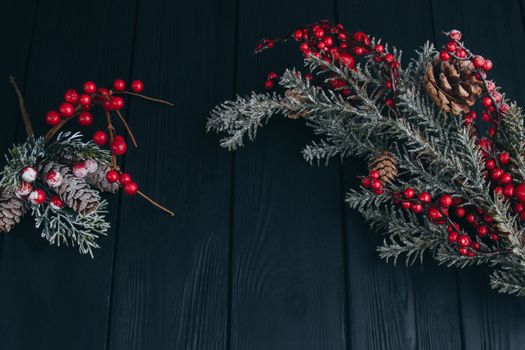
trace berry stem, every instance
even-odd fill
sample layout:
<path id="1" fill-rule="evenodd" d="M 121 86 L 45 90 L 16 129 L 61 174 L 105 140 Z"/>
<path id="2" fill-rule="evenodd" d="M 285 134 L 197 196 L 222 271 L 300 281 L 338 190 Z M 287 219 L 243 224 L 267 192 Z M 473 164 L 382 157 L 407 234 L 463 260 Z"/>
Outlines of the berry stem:
<path id="1" fill-rule="evenodd" d="M 115 110 L 119 118 L 124 126 L 126 130 L 129 135 L 132 142 L 136 149 L 138 146 L 135 138 L 134 135 L 125 119 L 119 110 Z"/>
<path id="2" fill-rule="evenodd" d="M 168 209 L 152 199 L 139 190 L 136 192 L 150 203 L 156 207 L 164 211 L 170 215 L 170 216 L 174 216 L 175 214 L 174 212 Z"/>
<path id="3" fill-rule="evenodd" d="M 104 110 L 105 115 L 107 124 L 107 129 L 109 134 L 110 144 L 110 145 L 113 143 L 114 139 L 114 134 L 115 130 L 112 124 L 111 120 L 111 116 L 109 112 L 110 111 Z M 115 153 L 114 155 L 112 151 L 112 169 L 117 170 L 118 168 Z"/>
<path id="4" fill-rule="evenodd" d="M 28 137 L 33 137 L 34 135 L 33 129 L 30 121 L 30 117 L 24 103 L 24 99 L 22 94 L 16 82 L 16 81 L 15 77 L 11 76 L 9 77 L 10 81 L 10 82 L 13 87 L 18 98 L 20 112 L 22 116 L 26 131 Z"/>
<path id="5" fill-rule="evenodd" d="M 135 96 L 151 101 L 159 103 L 164 104 L 171 106 L 174 106 L 174 104 L 168 101 L 151 97 L 147 96 L 137 93 L 129 91 L 116 91 L 112 93 L 116 95 L 121 94 L 126 94 Z"/>

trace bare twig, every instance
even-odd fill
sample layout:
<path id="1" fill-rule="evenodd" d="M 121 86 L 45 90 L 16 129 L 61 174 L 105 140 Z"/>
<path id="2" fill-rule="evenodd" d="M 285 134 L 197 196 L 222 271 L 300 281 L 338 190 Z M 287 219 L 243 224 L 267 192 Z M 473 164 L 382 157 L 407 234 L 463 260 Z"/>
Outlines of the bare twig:
<path id="1" fill-rule="evenodd" d="M 141 94 L 128 91 L 117 91 L 113 93 L 116 94 L 126 94 L 135 96 L 151 101 L 164 104 L 171 106 L 174 106 L 174 104 L 168 101 L 162 100 L 163 99 L 158 99 L 147 96 Z"/>
<path id="2" fill-rule="evenodd" d="M 134 135 L 125 119 L 119 110 L 115 110 L 118 116 L 125 128 L 130 137 L 131 140 L 134 146 L 137 148 L 138 146 L 135 138 Z"/>
<path id="3" fill-rule="evenodd" d="M 164 211 L 170 215 L 170 216 L 174 216 L 175 214 L 174 212 L 168 209 L 152 199 L 139 190 L 139 191 L 136 192 L 150 203 L 156 207 Z"/>
<path id="4" fill-rule="evenodd" d="M 34 134 L 32 126 L 30 121 L 30 117 L 25 106 L 23 96 L 16 82 L 16 81 L 15 77 L 11 76 L 10 77 L 10 82 L 12 85 L 18 98 L 19 105 L 20 111 L 22 116 L 26 131 L 28 137 L 30 137 L 34 136 Z"/>

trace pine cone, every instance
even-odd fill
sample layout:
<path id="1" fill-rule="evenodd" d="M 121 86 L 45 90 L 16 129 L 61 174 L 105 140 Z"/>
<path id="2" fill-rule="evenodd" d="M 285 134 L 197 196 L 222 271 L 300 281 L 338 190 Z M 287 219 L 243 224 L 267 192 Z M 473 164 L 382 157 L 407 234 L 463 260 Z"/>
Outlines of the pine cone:
<path id="1" fill-rule="evenodd" d="M 454 115 L 458 115 L 469 112 L 471 107 L 482 93 L 482 82 L 475 78 L 476 71 L 472 61 L 466 60 L 442 61 L 437 54 L 432 63 L 427 63 L 426 72 L 423 78 L 424 87 L 426 91 L 436 105 L 446 112 Z"/>
<path id="2" fill-rule="evenodd" d="M 70 168 L 65 165 L 51 162 L 46 164 L 43 168 L 42 176 L 45 178 L 49 170 L 53 169 L 59 172 L 62 176 L 63 180 L 61 185 L 52 189 L 60 196 L 66 205 L 81 215 L 88 215 L 97 210 L 100 204 L 100 196 L 98 191 L 91 188 L 84 178 L 77 177 L 72 174 Z"/>
<path id="3" fill-rule="evenodd" d="M 106 178 L 106 174 L 110 169 L 109 165 L 100 165 L 97 170 L 93 173 L 87 175 L 85 179 L 86 182 L 93 187 L 94 187 L 103 192 L 107 192 L 114 193 L 119 189 L 118 183 L 109 183 Z"/>
<path id="4" fill-rule="evenodd" d="M 393 154 L 385 150 L 384 152 L 376 156 L 370 160 L 369 165 L 369 169 L 370 171 L 374 170 L 379 172 L 380 176 L 380 180 L 385 183 L 388 183 L 394 180 L 398 176 L 397 161 Z"/>
<path id="5" fill-rule="evenodd" d="M 3 191 L 0 195 L 0 232 L 9 232 L 21 219 L 27 210 L 27 202 L 12 195 L 6 195 Z"/>

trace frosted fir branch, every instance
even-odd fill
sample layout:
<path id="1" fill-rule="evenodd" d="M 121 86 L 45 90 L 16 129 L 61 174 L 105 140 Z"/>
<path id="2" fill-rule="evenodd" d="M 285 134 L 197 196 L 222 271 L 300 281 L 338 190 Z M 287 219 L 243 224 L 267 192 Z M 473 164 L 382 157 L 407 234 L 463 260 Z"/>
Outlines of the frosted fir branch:
<path id="1" fill-rule="evenodd" d="M 504 115 L 504 123 L 502 123 L 498 129 L 497 139 L 498 141 L 498 146 L 508 151 L 515 166 L 511 168 L 512 174 L 522 181 L 525 181 L 525 116 L 522 109 L 515 104 L 517 103 L 511 103 L 509 111 Z"/>
<path id="2" fill-rule="evenodd" d="M 228 134 L 220 142 L 221 146 L 233 150 L 243 145 L 243 140 L 246 135 L 252 141 L 255 139 L 257 130 L 265 124 L 274 115 L 280 112 L 284 112 L 284 108 L 281 97 L 276 94 L 260 94 L 252 93 L 250 96 L 245 98 L 238 96 L 235 101 L 228 101 L 214 108 L 212 111 L 206 127 L 208 132 L 213 130 L 214 131 Z"/>
<path id="3" fill-rule="evenodd" d="M 1 176 L 0 183 L 0 189 L 3 189 L 4 193 L 11 194 L 16 190 L 20 183 L 20 172 L 25 166 L 32 165 L 36 165 L 40 158 L 42 158 L 45 154 L 43 138 L 38 138 L 30 137 L 23 143 L 14 145 L 10 148 L 6 157 L 6 164 L 0 175 Z"/>
<path id="4" fill-rule="evenodd" d="M 35 220 L 35 228 L 42 228 L 41 236 L 47 240 L 52 245 L 78 246 L 80 254 L 88 254 L 93 258 L 93 249 L 100 248 L 96 240 L 102 235 L 106 235 L 110 225 L 105 219 L 105 215 L 107 212 L 107 202 L 102 201 L 96 211 L 87 215 L 81 215 L 68 208 L 57 210 L 54 209 L 47 203 L 40 205 L 31 205 L 32 215 Z"/>
<path id="5" fill-rule="evenodd" d="M 57 136 L 56 141 L 47 146 L 47 157 L 50 159 L 60 159 L 71 162 L 83 161 L 89 159 L 95 160 L 101 164 L 110 164 L 111 160 L 111 153 L 106 149 L 101 148 L 92 141 L 83 141 L 81 133 L 77 132 L 73 133 L 69 132 L 62 132 Z"/>
<path id="6" fill-rule="evenodd" d="M 497 290 L 502 293 L 515 294 L 518 296 L 525 296 L 525 271 L 522 269 L 515 271 L 510 271 L 498 270 L 493 272 L 490 276 L 490 283 L 492 288 Z"/>

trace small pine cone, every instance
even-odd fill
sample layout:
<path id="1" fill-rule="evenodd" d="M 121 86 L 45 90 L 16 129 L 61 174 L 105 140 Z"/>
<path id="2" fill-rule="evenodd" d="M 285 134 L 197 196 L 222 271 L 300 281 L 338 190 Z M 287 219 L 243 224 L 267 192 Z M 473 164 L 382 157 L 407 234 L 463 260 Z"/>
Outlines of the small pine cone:
<path id="1" fill-rule="evenodd" d="M 66 165 L 50 162 L 44 166 L 42 175 L 46 176 L 49 170 L 53 169 L 59 172 L 62 176 L 63 180 L 61 185 L 52 189 L 60 196 L 60 198 L 64 201 L 65 205 L 82 215 L 88 215 L 97 210 L 100 204 L 100 196 L 97 190 L 91 188 L 84 178 L 77 177 L 73 175 L 70 168 Z"/>
<path id="2" fill-rule="evenodd" d="M 102 165 L 93 173 L 88 174 L 85 178 L 86 182 L 93 187 L 94 187 L 103 192 L 107 192 L 114 193 L 119 189 L 118 183 L 109 183 L 106 178 L 106 174 L 110 169 L 109 165 Z"/>
<path id="3" fill-rule="evenodd" d="M 393 154 L 387 151 L 385 151 L 371 159 L 369 163 L 369 170 L 372 171 L 374 170 L 379 172 L 380 176 L 380 180 L 385 183 L 392 182 L 398 176 L 397 161 Z"/>
<path id="4" fill-rule="evenodd" d="M 425 75 L 423 77 L 423 82 L 425 90 L 436 105 L 446 112 L 455 115 L 459 115 L 463 113 L 468 113 L 476 101 L 483 91 L 482 82 L 476 79 L 476 71 L 473 63 L 469 60 L 460 60 L 452 59 L 449 61 L 442 61 L 438 54 L 431 63 L 427 64 Z"/>
<path id="5" fill-rule="evenodd" d="M 3 193 L 0 196 L 0 232 L 9 232 L 21 219 L 27 210 L 27 202 L 12 195 L 7 195 Z"/>

